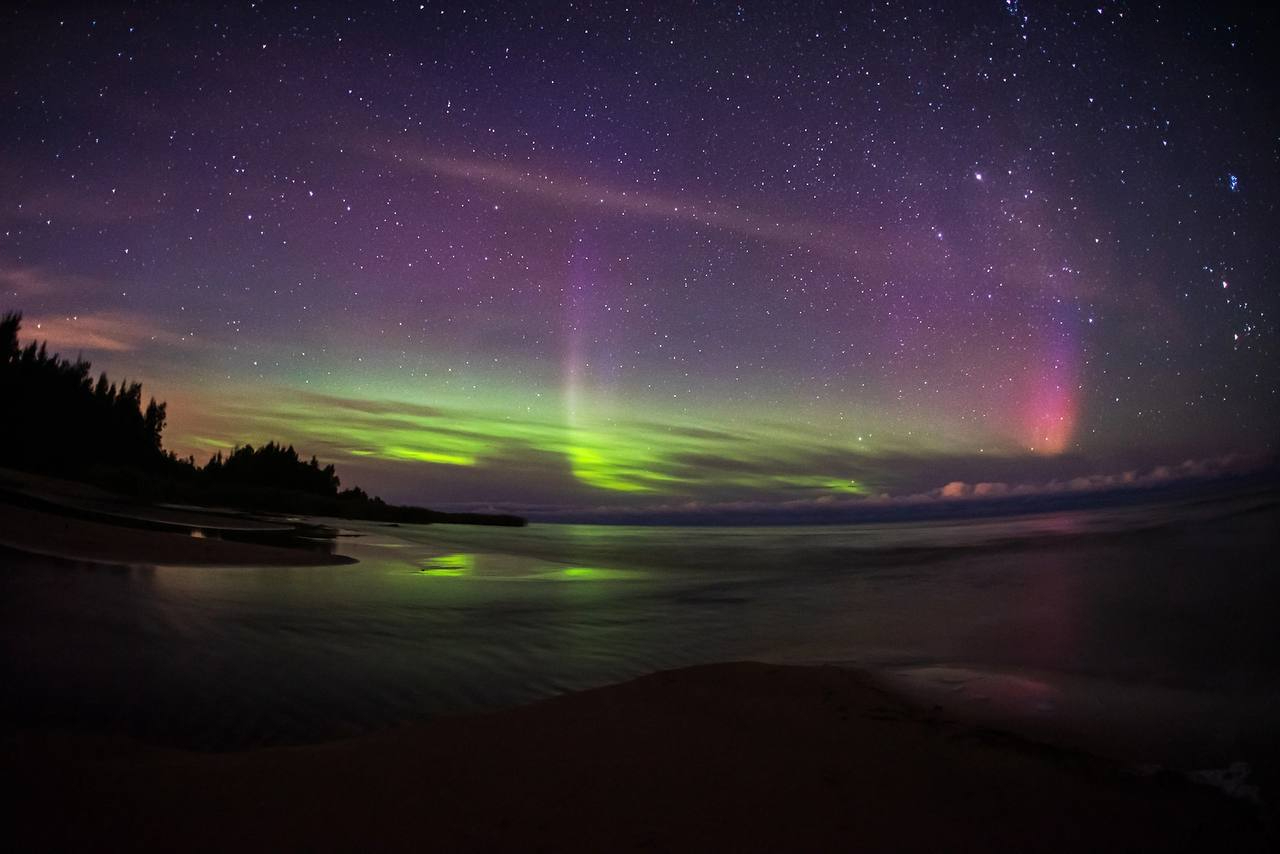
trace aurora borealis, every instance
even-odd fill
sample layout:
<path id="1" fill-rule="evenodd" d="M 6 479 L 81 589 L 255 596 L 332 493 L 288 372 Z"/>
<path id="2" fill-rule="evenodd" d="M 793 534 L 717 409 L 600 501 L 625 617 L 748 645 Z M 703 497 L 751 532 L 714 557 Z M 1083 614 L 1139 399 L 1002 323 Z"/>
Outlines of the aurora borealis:
<path id="1" fill-rule="evenodd" d="M 1028 485 L 1200 470 L 1204 461 L 1271 457 L 1277 432 L 1277 130 L 1270 24 L 1239 7 L 995 1 L 946 5 L 620 4 L 140 4 L 110 10 L 17 5 L 3 12 L 5 89 L 0 157 L 0 305 L 25 311 L 25 330 L 169 401 L 166 447 L 202 458 L 222 447 L 276 438 L 336 463 L 343 479 L 402 502 L 557 509 L 876 500 L 882 496 L 1013 490 Z"/>

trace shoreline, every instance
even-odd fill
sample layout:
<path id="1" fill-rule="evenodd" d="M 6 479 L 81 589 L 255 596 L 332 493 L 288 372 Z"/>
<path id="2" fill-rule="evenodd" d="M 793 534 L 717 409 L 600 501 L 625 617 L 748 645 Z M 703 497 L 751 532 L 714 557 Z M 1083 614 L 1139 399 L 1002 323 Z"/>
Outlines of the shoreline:
<path id="1" fill-rule="evenodd" d="M 204 536 L 188 531 L 151 530 L 86 519 L 0 502 L 0 546 L 18 551 L 68 560 L 117 565 L 300 566 L 346 565 L 357 562 L 352 558 L 312 549 L 289 547 Z"/>
<path id="2" fill-rule="evenodd" d="M 89 484 L 0 468 L 0 548 L 65 560 L 109 565 L 270 566 L 317 566 L 353 564 L 358 560 L 302 544 L 309 530 L 283 520 L 232 509 L 160 505 L 131 500 Z"/>
<path id="3" fill-rule="evenodd" d="M 683 668 L 491 713 L 437 718 L 341 741 L 221 754 L 156 747 L 125 739 L 32 731 L 11 734 L 6 752 L 13 777 L 22 781 L 16 838 L 43 848 L 75 848 L 124 839 L 136 850 L 420 850 L 554 849 L 559 850 L 1024 850 L 1268 850 L 1256 808 L 1173 774 L 1136 775 L 1118 762 L 953 719 L 891 691 L 876 677 L 843 667 L 738 662 Z"/>

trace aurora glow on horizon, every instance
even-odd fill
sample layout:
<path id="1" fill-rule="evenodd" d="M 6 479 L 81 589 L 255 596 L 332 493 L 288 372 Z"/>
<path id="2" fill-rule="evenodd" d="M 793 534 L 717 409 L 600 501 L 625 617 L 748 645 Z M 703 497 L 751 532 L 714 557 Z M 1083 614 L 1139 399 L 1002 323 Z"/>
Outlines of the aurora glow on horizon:
<path id="1" fill-rule="evenodd" d="M 24 331 L 169 401 L 166 446 L 185 456 L 275 438 L 337 463 L 342 479 L 401 502 L 558 508 L 849 500 L 937 491 L 950 482 L 1024 484 L 1143 471 L 1191 459 L 1275 455 L 1277 430 L 1277 112 L 1267 66 L 1272 33 L 1241 11 L 997 1 L 944 8 L 870 3 L 853 12 L 825 6 L 577 6 L 540 14 L 506 5 L 390 3 L 355 7 L 150 4 L 94 14 L 21 7 L 6 11 L 0 306 L 25 312 Z"/>

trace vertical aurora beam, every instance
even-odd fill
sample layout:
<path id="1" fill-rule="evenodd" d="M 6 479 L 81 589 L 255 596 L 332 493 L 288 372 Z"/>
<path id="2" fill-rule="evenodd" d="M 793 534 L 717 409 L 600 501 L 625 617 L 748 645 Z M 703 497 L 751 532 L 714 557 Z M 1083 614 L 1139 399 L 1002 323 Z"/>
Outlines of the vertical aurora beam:
<path id="1" fill-rule="evenodd" d="M 584 331 L 593 318 L 591 301 L 597 288 L 596 271 L 591 254 L 583 251 L 583 239 L 579 236 L 574 242 L 567 264 L 567 291 L 564 298 L 564 343 L 561 386 L 564 410 L 565 438 L 563 451 L 575 478 L 586 485 L 611 492 L 656 493 L 670 486 L 677 478 L 660 470 L 661 457 L 641 437 L 625 437 L 617 425 L 604 419 L 598 409 L 598 399 L 588 400 L 590 365 Z"/>
<path id="2" fill-rule="evenodd" d="M 1074 319 L 1065 300 L 1054 298 L 1046 308 L 1046 322 L 1037 330 L 1039 362 L 1030 366 L 1029 385 L 1021 418 L 1021 436 L 1029 449 L 1038 454 L 1055 455 L 1063 453 L 1073 441 L 1078 415 L 1078 389 L 1080 381 L 1077 337 L 1074 328 Z"/>
<path id="3" fill-rule="evenodd" d="M 581 253 L 582 237 L 576 237 L 567 262 L 567 286 L 564 298 L 564 354 L 562 370 L 562 392 L 566 432 L 568 440 L 568 460 L 574 475 L 581 480 L 585 480 L 581 470 L 589 465 L 591 455 L 581 441 L 580 407 L 582 403 L 582 376 L 586 366 L 582 351 L 583 291 L 590 282 L 585 260 Z"/>
<path id="4" fill-rule="evenodd" d="M 572 434 L 577 430 L 577 417 L 580 400 L 580 375 L 583 368 L 581 332 L 581 300 L 580 295 L 584 277 L 578 253 L 571 250 L 567 263 L 566 287 L 563 301 L 564 349 L 562 361 L 562 395 L 566 428 Z"/>
<path id="5" fill-rule="evenodd" d="M 567 263 L 566 292 L 564 296 L 564 353 L 562 367 L 562 393 L 566 439 L 565 454 L 574 477 L 587 485 L 615 491 L 646 491 L 611 473 L 607 454 L 592 441 L 583 418 L 584 386 L 589 365 L 584 353 L 583 327 L 588 319 L 586 301 L 593 284 L 593 272 L 582 246 L 582 236 L 576 236 Z"/>

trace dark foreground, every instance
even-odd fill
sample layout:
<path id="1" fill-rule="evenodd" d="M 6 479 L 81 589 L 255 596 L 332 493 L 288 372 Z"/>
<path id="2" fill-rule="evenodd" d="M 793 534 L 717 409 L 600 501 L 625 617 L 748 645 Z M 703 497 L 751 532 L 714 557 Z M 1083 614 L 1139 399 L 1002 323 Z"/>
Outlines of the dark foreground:
<path id="1" fill-rule="evenodd" d="M 6 738 L 7 774 L 15 783 L 13 850 L 220 851 L 491 850 L 1236 851 L 1270 850 L 1256 808 L 1168 774 L 1139 776 L 1108 762 L 941 719 L 931 711 L 912 708 L 855 671 L 831 667 L 787 667 L 743 663 L 686 668 L 493 714 L 438 719 L 348 741 L 232 753 L 184 752 L 92 737 L 21 733 Z"/>

